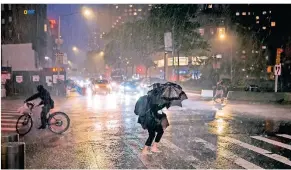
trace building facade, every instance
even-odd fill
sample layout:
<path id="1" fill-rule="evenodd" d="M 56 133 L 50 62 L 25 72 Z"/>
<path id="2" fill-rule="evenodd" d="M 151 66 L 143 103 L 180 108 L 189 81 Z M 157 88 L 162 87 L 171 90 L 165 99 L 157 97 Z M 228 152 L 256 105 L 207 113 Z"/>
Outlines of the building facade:
<path id="1" fill-rule="evenodd" d="M 47 26 L 47 6 L 43 4 L 39 5 L 35 4 L 1 4 L 1 27 L 2 25 L 1 34 L 1 44 L 21 44 L 32 43 L 32 48 L 35 52 L 36 60 L 37 67 L 42 67 L 41 65 L 45 59 L 47 51 L 47 34 L 46 30 Z"/>

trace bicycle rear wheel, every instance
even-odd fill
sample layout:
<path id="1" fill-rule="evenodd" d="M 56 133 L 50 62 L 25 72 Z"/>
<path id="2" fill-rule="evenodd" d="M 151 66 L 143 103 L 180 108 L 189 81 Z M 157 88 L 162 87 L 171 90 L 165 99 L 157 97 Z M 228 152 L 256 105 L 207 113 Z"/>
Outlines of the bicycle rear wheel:
<path id="1" fill-rule="evenodd" d="M 49 130 L 53 132 L 53 133 L 60 134 L 64 133 L 69 128 L 70 124 L 70 120 L 68 116 L 63 112 L 57 112 L 50 114 L 50 115 L 48 119 L 48 124 Z"/>
<path id="2" fill-rule="evenodd" d="M 16 131 L 18 134 L 23 136 L 24 135 L 25 135 L 30 132 L 31 129 L 33 125 L 33 121 L 31 116 L 29 115 L 21 115 L 18 119 L 16 125 Z"/>

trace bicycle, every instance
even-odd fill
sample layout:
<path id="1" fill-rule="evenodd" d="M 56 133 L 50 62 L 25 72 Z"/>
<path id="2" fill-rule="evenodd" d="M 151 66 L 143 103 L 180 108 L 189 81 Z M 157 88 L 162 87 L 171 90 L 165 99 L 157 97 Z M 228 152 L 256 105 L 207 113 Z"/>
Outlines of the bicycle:
<path id="1" fill-rule="evenodd" d="M 61 134 L 68 130 L 68 129 L 70 125 L 70 120 L 67 114 L 63 112 L 56 112 L 52 113 L 49 113 L 49 115 L 46 120 L 46 125 L 48 125 L 49 130 L 54 133 L 57 134 Z M 25 113 L 19 117 L 16 123 L 16 131 L 19 135 L 23 136 L 30 132 L 30 131 L 32 128 L 33 124 L 33 120 L 31 116 L 33 114 L 32 111 L 35 106 L 35 104 L 31 103 L 26 103 L 27 107 L 29 108 L 29 112 L 27 113 Z M 67 124 L 63 130 L 58 131 L 53 128 L 53 126 L 62 127 L 62 126 L 64 123 L 64 121 L 56 118 L 58 116 L 63 116 L 66 120 Z M 25 126 L 28 125 L 29 123 L 28 129 L 25 131 Z M 18 126 L 19 124 L 20 126 L 20 127 Z M 23 129 L 24 131 L 22 131 Z"/>

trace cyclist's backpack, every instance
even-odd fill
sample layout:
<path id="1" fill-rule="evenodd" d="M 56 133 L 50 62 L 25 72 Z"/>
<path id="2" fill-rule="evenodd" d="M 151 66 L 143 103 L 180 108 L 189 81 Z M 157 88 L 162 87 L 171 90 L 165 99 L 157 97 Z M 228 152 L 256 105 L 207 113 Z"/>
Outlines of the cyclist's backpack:
<path id="1" fill-rule="evenodd" d="M 134 113 L 137 115 L 141 116 L 145 115 L 145 114 L 150 108 L 150 106 L 148 101 L 148 97 L 149 96 L 145 95 L 141 97 L 140 97 L 136 103 Z"/>

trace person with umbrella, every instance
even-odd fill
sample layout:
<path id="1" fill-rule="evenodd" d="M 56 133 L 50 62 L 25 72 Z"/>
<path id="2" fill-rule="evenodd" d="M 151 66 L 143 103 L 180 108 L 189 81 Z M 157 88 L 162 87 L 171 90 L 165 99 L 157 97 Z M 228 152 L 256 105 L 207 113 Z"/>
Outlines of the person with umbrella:
<path id="1" fill-rule="evenodd" d="M 148 95 L 141 97 L 138 101 L 136 105 L 135 112 L 139 116 L 138 121 L 142 126 L 143 128 L 148 130 L 149 136 L 142 151 L 142 154 L 150 154 L 149 150 L 150 146 L 152 152 L 160 152 L 158 149 L 158 144 L 160 141 L 165 130 L 169 125 L 166 114 L 165 113 L 159 114 L 158 112 L 164 108 L 168 108 L 175 105 L 182 106 L 181 101 L 188 98 L 184 92 L 183 92 L 181 87 L 173 83 L 168 83 L 164 84 L 153 84 L 154 89 L 148 92 Z"/>

